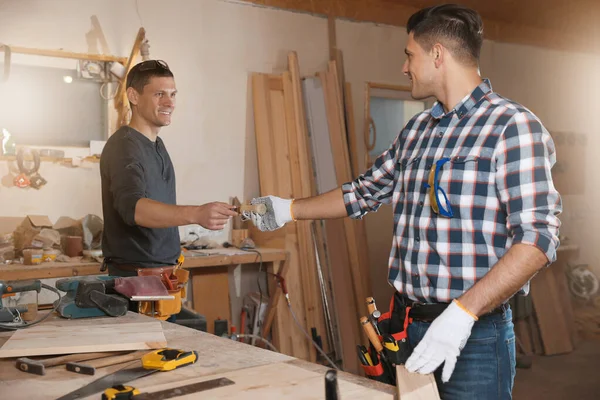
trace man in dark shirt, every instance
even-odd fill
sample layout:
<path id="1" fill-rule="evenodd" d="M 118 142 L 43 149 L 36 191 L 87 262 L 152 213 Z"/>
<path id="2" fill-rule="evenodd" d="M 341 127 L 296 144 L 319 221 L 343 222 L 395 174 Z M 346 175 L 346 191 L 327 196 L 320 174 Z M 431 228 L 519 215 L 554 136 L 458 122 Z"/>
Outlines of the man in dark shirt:
<path id="1" fill-rule="evenodd" d="M 100 165 L 104 222 L 103 253 L 107 261 L 109 274 L 113 276 L 138 276 L 138 269 L 162 267 L 175 265 L 180 255 L 180 240 L 177 226 L 197 224 L 212 230 L 222 229 L 231 217 L 237 215 L 227 203 L 215 202 L 197 206 L 176 206 L 176 185 L 174 168 L 164 143 L 158 135 L 162 127 L 170 125 L 177 92 L 173 74 L 166 63 L 161 60 L 148 60 L 134 66 L 128 74 L 126 83 L 128 99 L 131 105 L 132 115 L 130 125 L 120 127 L 108 140 L 102 153 Z"/>

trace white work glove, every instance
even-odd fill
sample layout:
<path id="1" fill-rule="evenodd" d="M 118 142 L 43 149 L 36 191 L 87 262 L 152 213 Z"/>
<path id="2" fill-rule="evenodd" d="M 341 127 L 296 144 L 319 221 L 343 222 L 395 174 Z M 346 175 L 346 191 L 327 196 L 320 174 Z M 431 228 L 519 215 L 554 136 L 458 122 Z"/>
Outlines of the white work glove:
<path id="1" fill-rule="evenodd" d="M 280 228 L 288 222 L 293 220 L 291 209 L 291 207 L 293 200 L 289 199 L 284 199 L 274 196 L 258 197 L 251 200 L 251 205 L 260 204 L 266 204 L 266 213 L 262 215 L 255 212 L 251 212 L 250 218 L 257 228 L 262 231 L 272 231 Z"/>
<path id="2" fill-rule="evenodd" d="M 476 319 L 464 310 L 453 301 L 432 323 L 421 341 L 414 350 L 412 354 L 406 362 L 405 366 L 409 372 L 417 372 L 423 374 L 428 374 L 433 372 L 443 363 L 442 382 L 448 382 L 453 372 L 458 356 L 466 344 Z"/>

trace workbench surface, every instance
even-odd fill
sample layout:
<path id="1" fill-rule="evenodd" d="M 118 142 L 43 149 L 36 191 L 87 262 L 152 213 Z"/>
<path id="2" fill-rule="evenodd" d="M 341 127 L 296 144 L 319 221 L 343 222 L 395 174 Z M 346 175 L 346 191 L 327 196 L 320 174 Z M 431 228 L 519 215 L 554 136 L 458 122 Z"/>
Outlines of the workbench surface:
<path id="1" fill-rule="evenodd" d="M 158 373 L 129 383 L 144 392 L 150 392 L 179 386 L 204 380 L 226 377 L 237 383 L 233 385 L 212 390 L 205 393 L 198 393 L 180 397 L 178 399 L 206 398 L 223 399 L 245 398 L 271 399 L 324 399 L 324 375 L 328 368 L 322 366 L 277 353 L 166 322 L 161 322 L 168 346 L 188 350 L 196 350 L 199 354 L 198 363 L 173 371 Z M 87 384 L 102 376 L 120 369 L 123 365 L 103 368 L 94 376 L 81 375 L 66 371 L 63 366 L 48 368 L 45 377 L 23 372 L 15 368 L 15 358 L 10 359 L 0 359 L 0 392 L 3 396 L 9 394 L 11 399 L 55 399 Z M 368 399 L 393 399 L 396 388 L 346 373 L 339 373 L 338 377 L 341 399 L 359 398 Z M 123 322 L 132 322 L 147 321 L 148 317 L 129 312 L 126 316 L 120 317 Z M 13 332 L 0 332 L 0 346 L 11 336 Z M 71 321 L 54 316 L 52 318 L 67 326 Z M 88 399 L 99 399 L 100 395 L 88 396 Z"/>
<path id="2" fill-rule="evenodd" d="M 100 262 L 47 262 L 37 265 L 26 265 L 20 264 L 0 265 L 0 280 L 18 280 L 41 279 L 106 274 L 100 271 Z M 230 265 L 256 263 L 260 262 L 260 256 L 254 252 L 245 251 L 234 248 L 220 248 L 206 250 L 184 251 L 185 260 L 183 265 L 184 269 L 191 269 L 224 265 Z M 281 261 L 286 258 L 286 251 L 278 249 L 259 248 L 255 249 L 261 253 L 263 262 Z"/>

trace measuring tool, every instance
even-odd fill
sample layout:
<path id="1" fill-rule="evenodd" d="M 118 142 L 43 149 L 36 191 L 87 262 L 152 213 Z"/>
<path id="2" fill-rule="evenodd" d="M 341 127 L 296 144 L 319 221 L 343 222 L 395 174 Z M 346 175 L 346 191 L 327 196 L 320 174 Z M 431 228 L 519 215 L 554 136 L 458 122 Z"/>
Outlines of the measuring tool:
<path id="1" fill-rule="evenodd" d="M 141 359 L 141 367 L 122 369 L 112 374 L 107 375 L 94 381 L 89 384 L 66 395 L 59 398 L 58 400 L 73 400 L 82 398 L 105 391 L 108 388 L 113 388 L 128 382 L 141 378 L 159 371 L 169 371 L 195 363 L 198 359 L 198 353 L 195 351 L 186 351 L 167 348 L 154 351 L 145 355 Z"/>
<path id="2" fill-rule="evenodd" d="M 232 380 L 223 377 L 206 381 L 199 382 L 178 387 L 150 393 L 140 393 L 138 389 L 131 386 L 126 386 L 120 385 L 106 390 L 102 396 L 102 400 L 163 400 L 217 388 L 235 384 Z"/>

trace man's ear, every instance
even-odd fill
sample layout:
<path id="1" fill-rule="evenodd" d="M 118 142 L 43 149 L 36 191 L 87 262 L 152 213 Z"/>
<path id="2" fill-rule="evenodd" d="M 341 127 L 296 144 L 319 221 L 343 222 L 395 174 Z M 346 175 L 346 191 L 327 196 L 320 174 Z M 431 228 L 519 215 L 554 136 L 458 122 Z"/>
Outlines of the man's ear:
<path id="1" fill-rule="evenodd" d="M 132 105 L 137 105 L 138 101 L 138 99 L 139 93 L 132 87 L 130 87 L 126 89 L 126 93 L 129 101 Z"/>
<path id="2" fill-rule="evenodd" d="M 442 65 L 445 56 L 446 50 L 440 43 L 437 43 L 432 46 L 431 53 L 432 56 L 434 61 L 435 67 L 438 68 Z"/>

